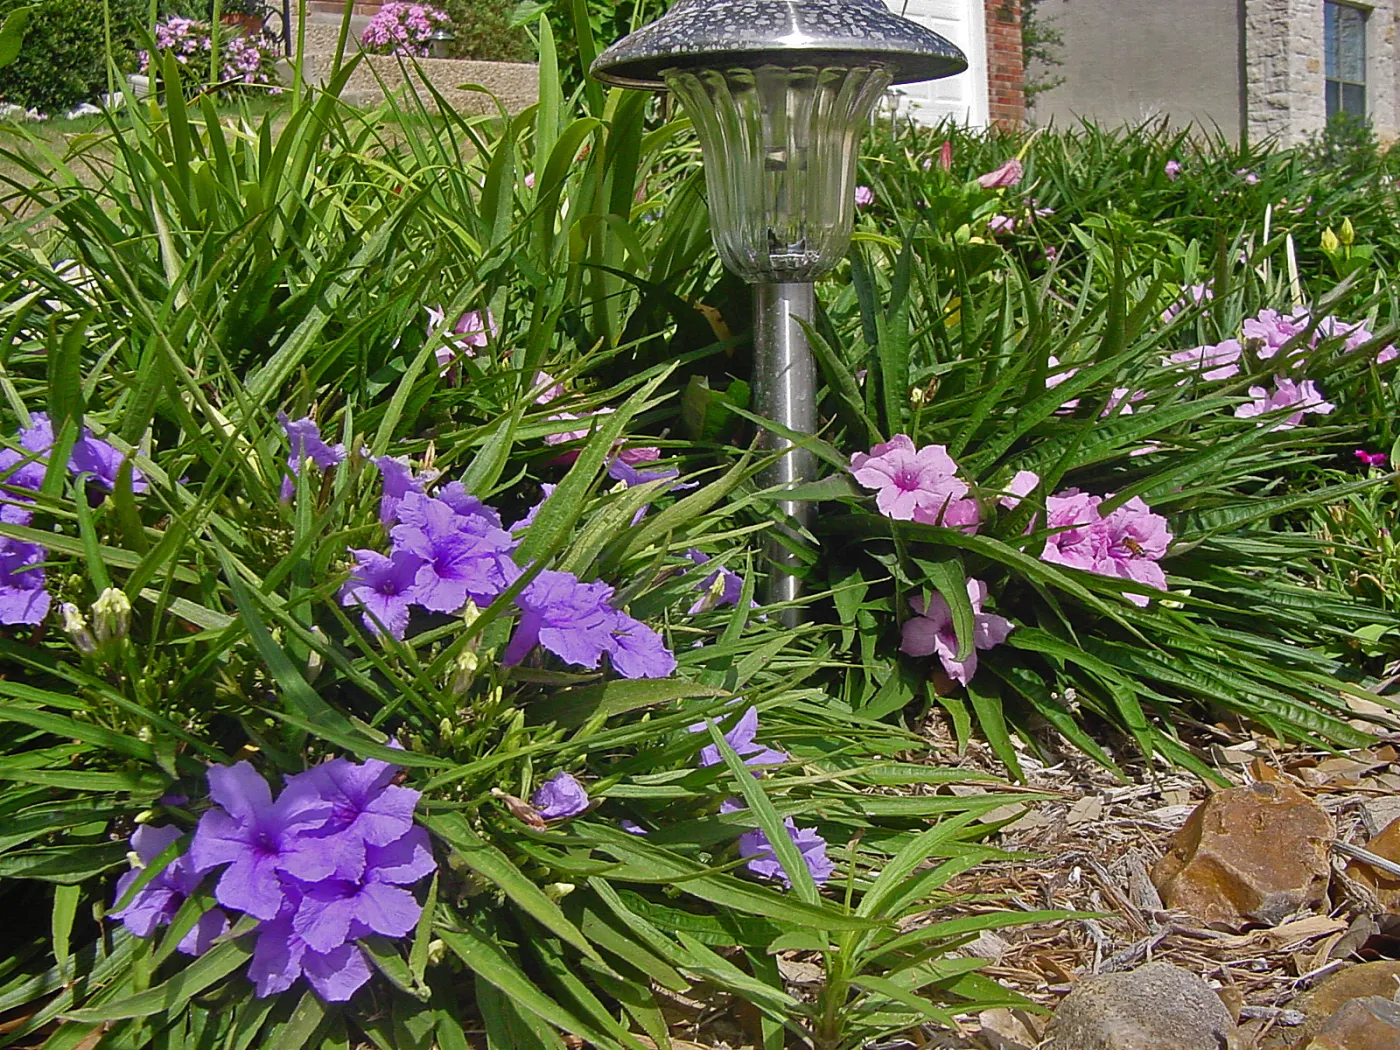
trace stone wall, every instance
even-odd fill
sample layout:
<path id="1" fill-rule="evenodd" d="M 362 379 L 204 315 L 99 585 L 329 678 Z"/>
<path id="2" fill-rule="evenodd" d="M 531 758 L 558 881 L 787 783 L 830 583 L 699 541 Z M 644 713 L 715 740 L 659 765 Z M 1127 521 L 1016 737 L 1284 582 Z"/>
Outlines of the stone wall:
<path id="1" fill-rule="evenodd" d="M 1026 118 L 1024 54 L 1021 33 L 1021 0 L 984 0 L 987 45 L 988 115 L 991 123 L 1008 127 L 1017 127 L 1023 124 Z"/>
<path id="2" fill-rule="evenodd" d="M 1247 87 L 1250 139 L 1258 140 L 1274 137 L 1286 145 L 1296 145 L 1326 127 L 1326 114 L 1323 0 L 1245 0 L 1247 33 Z M 1355 4 L 1367 12 L 1367 106 L 1376 135 L 1387 142 L 1400 135 L 1400 107 L 1397 103 L 1396 34 L 1397 9 L 1393 0 L 1380 0 L 1368 5 Z"/>

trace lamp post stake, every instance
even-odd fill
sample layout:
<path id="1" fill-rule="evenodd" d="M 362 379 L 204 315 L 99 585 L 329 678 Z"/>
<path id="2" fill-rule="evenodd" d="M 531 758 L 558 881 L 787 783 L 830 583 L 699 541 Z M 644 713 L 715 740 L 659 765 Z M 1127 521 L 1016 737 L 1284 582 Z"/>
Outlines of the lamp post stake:
<path id="1" fill-rule="evenodd" d="M 756 413 L 797 434 L 812 434 L 818 429 L 815 366 L 803 325 L 813 323 L 815 302 L 814 285 L 809 282 L 765 282 L 754 286 L 754 384 Z M 809 449 L 794 446 L 793 442 L 776 434 L 768 434 L 767 448 L 772 451 L 789 450 L 760 478 L 766 487 L 791 486 L 815 479 L 815 459 Z M 770 572 L 767 597 L 769 603 L 791 603 L 801 596 L 801 580 L 794 573 L 799 566 L 797 557 L 777 538 L 769 542 Z M 784 499 L 777 504 L 782 513 L 804 529 L 810 522 L 811 503 Z M 781 619 L 789 628 L 800 622 L 800 609 L 794 606 L 782 610 Z"/>
<path id="2" fill-rule="evenodd" d="M 668 13 L 607 48 L 594 62 L 590 74 L 611 86 L 672 91 L 691 120 L 703 152 L 713 239 L 724 266 L 755 287 L 754 385 L 757 413 L 796 434 L 814 434 L 818 428 L 815 368 L 803 326 L 814 317 L 814 281 L 840 265 L 851 240 L 859 141 L 879 100 L 889 85 L 937 79 L 966 71 L 968 61 L 957 47 L 928 29 L 891 12 L 881 0 L 679 0 Z M 786 536 L 770 542 L 769 602 L 794 603 L 800 595 L 799 560 L 781 541 L 809 523 L 810 503 L 779 498 L 778 507 L 788 520 Z M 812 451 L 771 433 L 765 438 L 768 451 L 784 452 L 761 479 L 769 487 L 796 485 L 816 477 Z M 791 627 L 801 619 L 796 605 L 782 611 L 782 621 Z"/>

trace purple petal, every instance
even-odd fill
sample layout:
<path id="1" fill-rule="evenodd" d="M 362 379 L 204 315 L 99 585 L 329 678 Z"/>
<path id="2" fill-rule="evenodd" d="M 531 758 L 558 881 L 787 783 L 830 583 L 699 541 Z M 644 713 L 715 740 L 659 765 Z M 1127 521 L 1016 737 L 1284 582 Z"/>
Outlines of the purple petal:
<path id="1" fill-rule="evenodd" d="M 329 952 L 345 943 L 348 939 L 351 919 L 355 916 L 358 892 L 353 885 L 339 880 L 332 880 L 312 887 L 304 896 L 293 918 L 293 928 L 312 951 Z"/>
<path id="2" fill-rule="evenodd" d="M 320 997 L 329 1002 L 347 1002 L 359 988 L 369 981 L 371 973 L 369 964 L 362 950 L 357 945 L 347 944 L 323 955 L 308 950 L 300 962 L 307 980 Z"/>
<path id="3" fill-rule="evenodd" d="M 283 903 L 283 892 L 277 873 L 276 856 L 264 855 L 247 857 L 236 861 L 226 869 L 215 888 L 215 897 L 219 903 L 234 910 L 246 912 L 257 918 L 267 920 L 276 917 Z"/>
<path id="4" fill-rule="evenodd" d="M 437 867 L 426 830 L 415 827 L 398 840 L 386 846 L 371 846 L 367 851 L 368 878 L 374 881 L 403 885 L 411 884 L 432 873 Z"/>
<path id="5" fill-rule="evenodd" d="M 210 788 L 210 797 L 232 817 L 241 823 L 251 822 L 272 807 L 271 791 L 268 784 L 249 762 L 241 761 L 232 766 L 211 765 L 207 775 Z"/>
<path id="6" fill-rule="evenodd" d="M 377 882 L 372 882 L 365 885 L 355 899 L 354 916 L 375 932 L 390 937 L 401 937 L 413 931 L 422 913 L 422 908 L 410 892 L 400 887 Z"/>
<path id="7" fill-rule="evenodd" d="M 214 908 L 202 914 L 194 926 L 178 944 L 177 950 L 184 954 L 197 957 L 207 952 L 217 939 L 228 932 L 230 925 L 227 915 L 220 909 Z"/>
<path id="8" fill-rule="evenodd" d="M 293 932 L 290 916 L 283 916 L 273 921 L 263 923 L 259 928 L 257 940 L 248 970 L 248 976 L 255 984 L 257 997 L 262 998 L 285 991 L 291 987 L 302 974 L 302 961 L 306 954 L 306 945 Z"/>

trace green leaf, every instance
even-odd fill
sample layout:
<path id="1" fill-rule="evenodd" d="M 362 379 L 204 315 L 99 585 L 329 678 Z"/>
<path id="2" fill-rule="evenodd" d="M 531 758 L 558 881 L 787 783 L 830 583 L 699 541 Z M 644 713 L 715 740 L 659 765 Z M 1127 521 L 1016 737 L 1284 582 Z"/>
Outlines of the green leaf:
<path id="1" fill-rule="evenodd" d="M 29 17 L 35 8 L 31 5 L 12 10 L 0 26 L 0 68 L 10 65 L 19 57 L 26 32 Z"/>
<path id="2" fill-rule="evenodd" d="M 177 973 L 167 982 L 149 990 L 102 1006 L 70 1011 L 64 1015 L 66 1020 L 84 1022 L 146 1017 L 162 1012 L 175 1012 L 182 1008 L 192 997 L 245 966 L 252 956 L 252 946 L 247 937 L 234 930 L 230 937 Z M 251 932 L 252 924 L 245 922 L 239 925 L 248 927 L 245 932 Z"/>

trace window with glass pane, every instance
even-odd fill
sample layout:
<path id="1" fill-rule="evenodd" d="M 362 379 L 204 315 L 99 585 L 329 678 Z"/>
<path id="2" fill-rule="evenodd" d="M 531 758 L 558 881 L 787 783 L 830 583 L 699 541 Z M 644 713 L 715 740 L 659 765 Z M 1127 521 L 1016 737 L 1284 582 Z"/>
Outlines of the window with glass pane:
<path id="1" fill-rule="evenodd" d="M 1341 3 L 1324 0 L 1325 32 L 1325 50 L 1326 110 L 1329 119 L 1343 113 L 1362 118 L 1366 117 L 1366 12 L 1360 8 Z"/>

